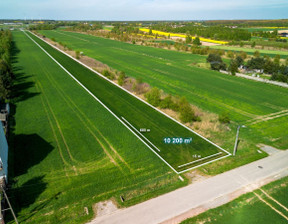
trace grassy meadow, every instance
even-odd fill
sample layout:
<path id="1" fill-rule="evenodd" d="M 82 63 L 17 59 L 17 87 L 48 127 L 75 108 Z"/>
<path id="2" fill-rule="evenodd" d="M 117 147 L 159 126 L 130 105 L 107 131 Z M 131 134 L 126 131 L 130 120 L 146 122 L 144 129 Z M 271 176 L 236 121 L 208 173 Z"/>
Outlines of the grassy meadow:
<path id="1" fill-rule="evenodd" d="M 288 96 L 288 89 L 262 83 L 222 74 L 218 72 L 196 67 L 195 63 L 205 62 L 206 56 L 195 55 L 188 53 L 178 52 L 142 46 L 139 46 L 83 34 L 60 31 L 41 31 L 42 34 L 50 38 L 54 38 L 59 42 L 65 43 L 70 48 L 84 52 L 84 54 L 102 62 L 119 71 L 123 71 L 129 76 L 137 78 L 141 78 L 152 86 L 155 86 L 173 95 L 185 96 L 189 102 L 205 110 L 219 114 L 224 111 L 229 112 L 231 118 L 234 126 L 240 124 L 249 124 L 246 128 L 241 129 L 242 135 L 251 140 L 254 144 L 263 143 L 284 149 L 288 148 L 288 133 L 282 131 L 288 128 L 287 122 L 283 123 L 284 116 L 271 119 L 263 119 L 263 116 L 269 116 L 282 111 L 285 112 L 288 106 L 287 98 Z M 259 121 L 258 123 L 250 124 L 252 119 Z"/>
<path id="2" fill-rule="evenodd" d="M 9 183 L 11 187 L 8 194 L 20 223 L 83 223 L 93 217 L 92 205 L 100 201 L 112 198 L 122 206 L 131 205 L 187 184 L 187 181 L 181 182 L 177 175 L 157 157 L 125 127 L 73 80 L 68 75 L 22 32 L 14 30 L 13 35 L 14 46 L 13 51 L 13 67 L 16 78 L 14 102 L 12 108 L 11 133 L 9 137 L 10 146 Z M 120 194 L 125 198 L 124 204 L 120 199 Z M 88 210 L 88 215 L 85 210 L 86 206 Z"/>
<path id="3" fill-rule="evenodd" d="M 287 58 L 288 56 L 288 51 L 274 50 L 267 50 L 251 48 L 238 47 L 230 46 L 223 46 L 217 45 L 215 46 L 210 46 L 210 48 L 219 49 L 227 51 L 241 52 L 241 51 L 245 52 L 250 55 L 253 55 L 255 51 L 259 51 L 262 56 L 266 55 L 272 57 L 274 57 L 276 55 L 280 55 L 282 59 L 283 58 Z"/>

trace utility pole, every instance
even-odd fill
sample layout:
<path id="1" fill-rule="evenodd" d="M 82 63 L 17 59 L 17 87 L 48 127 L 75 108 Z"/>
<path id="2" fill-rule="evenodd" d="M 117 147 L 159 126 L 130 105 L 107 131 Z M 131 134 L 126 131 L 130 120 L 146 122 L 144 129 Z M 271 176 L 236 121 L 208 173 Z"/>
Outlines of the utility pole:
<path id="1" fill-rule="evenodd" d="M 241 127 L 245 128 L 247 126 L 244 125 L 240 126 L 242 125 L 238 125 L 236 135 L 235 143 L 233 152 L 233 156 L 235 156 L 237 151 L 238 142 L 239 132 Z"/>

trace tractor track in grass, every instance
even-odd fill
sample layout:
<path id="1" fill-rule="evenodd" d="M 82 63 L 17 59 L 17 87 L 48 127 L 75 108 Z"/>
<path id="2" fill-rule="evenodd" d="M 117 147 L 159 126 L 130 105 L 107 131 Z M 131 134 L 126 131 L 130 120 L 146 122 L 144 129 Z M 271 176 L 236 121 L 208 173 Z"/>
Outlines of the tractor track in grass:
<path id="1" fill-rule="evenodd" d="M 245 125 L 249 126 L 252 125 L 267 121 L 282 117 L 288 116 L 288 110 L 284 110 L 277 112 L 261 116 L 259 116 L 253 119 L 247 121 L 247 123 Z"/>
<path id="2" fill-rule="evenodd" d="M 269 207 L 274 211 L 284 218 L 288 221 L 288 216 L 287 216 L 280 211 L 272 205 L 266 200 L 258 194 L 255 192 L 252 193 L 257 196 L 258 199 Z"/>
<path id="3" fill-rule="evenodd" d="M 191 95 L 203 100 L 204 101 L 209 101 L 213 103 L 214 104 L 220 105 L 230 110 L 249 118 L 254 118 L 257 116 L 256 115 L 240 109 L 241 108 L 236 108 L 230 105 L 224 103 L 223 101 L 212 98 L 206 97 L 201 94 L 198 93 L 198 94 L 194 91 L 189 90 L 189 87 L 184 90 Z M 161 85 L 165 86 L 169 86 L 173 89 L 183 90 L 183 88 L 177 85 L 173 85 L 172 82 L 161 80 L 152 76 L 149 77 L 149 78 L 161 83 Z M 112 49 L 116 49 L 134 53 L 140 55 L 149 57 L 148 56 L 150 55 L 146 55 L 146 54 L 133 51 L 117 47 L 111 47 Z M 184 67 L 179 67 L 178 65 L 174 64 L 171 67 L 184 69 L 185 71 L 190 72 L 190 70 L 189 70 Z M 129 69 L 133 71 L 134 72 L 139 73 L 145 75 L 145 73 L 140 70 L 134 69 L 130 67 Z M 152 58 L 157 58 L 161 60 L 170 61 L 172 60 L 154 56 L 150 56 Z M 170 73 L 172 77 L 177 78 L 181 78 L 178 74 Z M 66 33 L 60 32 L 55 32 L 63 35 L 67 35 Z M 78 37 L 74 37 L 73 35 L 68 35 L 69 37 L 78 39 Z M 80 40 L 84 41 L 85 39 L 80 38 Z M 89 41 L 89 42 L 94 43 L 93 41 Z M 117 64 L 115 61 L 113 63 Z M 88 35 L 86 36 L 91 36 L 89 35 Z M 96 37 L 94 36 L 93 36 L 91 37 Z M 229 94 L 229 92 L 226 93 Z"/>
<path id="4" fill-rule="evenodd" d="M 81 122 L 82 124 L 95 139 L 99 144 L 103 150 L 110 159 L 112 163 L 119 167 L 119 165 L 113 157 L 107 150 L 104 144 L 108 145 L 108 147 L 123 164 L 131 171 L 132 171 L 131 167 L 129 165 L 120 155 L 117 151 L 109 142 L 101 132 L 96 127 L 90 119 L 86 116 L 84 112 L 80 110 L 76 103 L 70 98 L 68 94 L 67 94 L 62 90 L 60 85 L 56 82 L 52 76 L 48 75 L 46 75 L 47 79 L 57 88 L 55 88 L 60 94 L 61 98 L 65 101 L 67 105 L 74 113 Z M 92 130 L 92 129 L 88 127 L 87 123 L 89 123 L 97 133 L 103 140 L 101 141 Z"/>
<path id="5" fill-rule="evenodd" d="M 53 134 L 53 136 L 56 142 L 58 150 L 60 157 L 63 162 L 64 168 L 66 175 L 66 177 L 68 177 L 67 170 L 66 171 L 66 166 L 71 166 L 65 159 L 63 155 L 61 147 L 55 131 L 54 128 L 54 127 L 51 120 L 50 113 L 49 115 L 48 110 L 45 104 L 43 97 L 41 95 L 41 102 L 45 112 L 48 119 L 49 124 Z M 35 86 L 38 92 L 40 92 L 38 86 L 36 85 L 39 85 L 35 82 L 36 83 Z"/>

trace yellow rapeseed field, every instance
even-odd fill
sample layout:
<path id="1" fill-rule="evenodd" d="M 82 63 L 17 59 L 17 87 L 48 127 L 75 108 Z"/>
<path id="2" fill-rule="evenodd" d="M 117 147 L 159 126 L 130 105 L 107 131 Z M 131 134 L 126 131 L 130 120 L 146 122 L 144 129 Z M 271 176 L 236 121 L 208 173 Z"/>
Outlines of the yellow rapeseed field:
<path id="1" fill-rule="evenodd" d="M 188 35 L 180 34 L 164 32 L 155 30 L 152 30 L 152 33 L 156 35 L 157 34 L 163 36 L 167 36 L 167 38 L 170 34 L 170 37 L 177 37 L 186 38 L 187 36 Z M 200 41 L 213 43 L 220 44 L 227 44 L 228 42 L 223 41 L 219 41 L 210 39 L 206 39 L 206 38 L 199 37 L 200 39 Z M 145 32 L 149 33 L 149 29 L 145 28 L 140 28 L 139 30 L 143 32 Z M 195 37 L 192 37 L 192 39 L 195 39 Z"/>

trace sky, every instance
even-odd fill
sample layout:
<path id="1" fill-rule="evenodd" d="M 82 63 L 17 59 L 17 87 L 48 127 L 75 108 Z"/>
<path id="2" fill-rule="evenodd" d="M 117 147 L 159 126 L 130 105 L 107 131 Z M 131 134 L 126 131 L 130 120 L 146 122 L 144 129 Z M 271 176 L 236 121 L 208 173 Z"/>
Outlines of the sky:
<path id="1" fill-rule="evenodd" d="M 288 0 L 178 0 L 96 0 L 0 0 L 0 19 L 41 19 L 64 20 L 115 20 L 119 21 L 155 20 L 204 20 L 227 19 L 283 19 L 288 18 Z"/>

